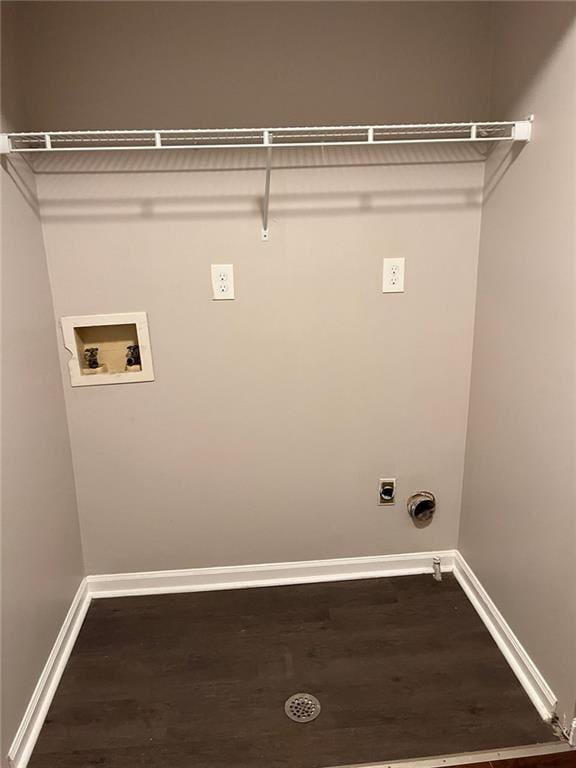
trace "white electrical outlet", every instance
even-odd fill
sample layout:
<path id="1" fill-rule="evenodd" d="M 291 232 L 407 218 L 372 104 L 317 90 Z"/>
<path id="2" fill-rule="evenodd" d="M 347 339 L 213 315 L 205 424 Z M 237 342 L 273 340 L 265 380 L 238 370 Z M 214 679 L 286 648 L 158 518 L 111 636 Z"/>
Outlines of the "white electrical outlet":
<path id="1" fill-rule="evenodd" d="M 213 300 L 231 300 L 235 298 L 233 264 L 213 264 L 211 267 L 211 275 L 213 294 Z"/>
<path id="2" fill-rule="evenodd" d="M 404 292 L 404 284 L 405 262 L 403 257 L 395 258 L 384 258 L 383 263 L 383 279 L 382 292 L 387 293 Z"/>

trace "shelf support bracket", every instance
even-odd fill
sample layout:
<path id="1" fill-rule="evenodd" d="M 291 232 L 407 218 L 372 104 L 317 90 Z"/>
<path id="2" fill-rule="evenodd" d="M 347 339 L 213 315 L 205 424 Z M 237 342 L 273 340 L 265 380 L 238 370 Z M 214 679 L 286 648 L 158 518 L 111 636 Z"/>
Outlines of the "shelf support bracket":
<path id="1" fill-rule="evenodd" d="M 533 114 L 527 119 L 514 122 L 513 133 L 513 139 L 516 141 L 520 141 L 529 142 L 531 139 L 533 118 Z"/>
<path id="2" fill-rule="evenodd" d="M 266 171 L 264 195 L 262 213 L 262 225 L 261 238 L 263 242 L 267 242 L 269 239 L 269 211 L 270 189 L 271 176 L 272 158 L 272 149 L 270 139 L 269 131 L 264 131 L 264 145 L 267 147 L 266 152 Z"/>
<path id="3" fill-rule="evenodd" d="M 0 154 L 9 154 L 12 150 L 10 138 L 8 134 L 2 133 L 0 136 Z"/>

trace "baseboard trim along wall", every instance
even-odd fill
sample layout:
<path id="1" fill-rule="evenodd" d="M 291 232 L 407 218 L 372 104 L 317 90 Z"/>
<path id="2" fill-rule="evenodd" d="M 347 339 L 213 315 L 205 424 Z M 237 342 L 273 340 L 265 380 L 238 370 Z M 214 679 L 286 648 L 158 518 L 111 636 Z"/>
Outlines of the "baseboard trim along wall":
<path id="1" fill-rule="evenodd" d="M 433 573 L 433 557 L 440 557 L 442 572 L 452 572 L 475 608 L 542 718 L 548 720 L 554 715 L 557 700 L 543 677 L 467 563 L 457 550 L 284 563 L 233 566 L 165 571 L 86 576 L 78 589 L 31 699 L 8 755 L 12 768 L 26 768 L 29 759 L 92 599 L 114 597 L 287 585 Z"/>
<path id="2" fill-rule="evenodd" d="M 569 727 L 568 734 L 568 741 L 571 747 L 576 747 L 576 717 L 573 718 Z"/>
<path id="3" fill-rule="evenodd" d="M 440 557 L 443 570 L 452 571 L 454 564 L 454 550 L 433 553 L 421 553 L 295 562 L 217 567 L 196 569 L 88 576 L 87 580 L 91 596 L 96 598 L 197 591 L 216 590 L 288 585 L 318 582 L 432 573 L 432 557 Z"/>
<path id="4" fill-rule="evenodd" d="M 365 764 L 364 766 L 350 765 L 333 766 L 332 768 L 460 768 L 465 765 L 476 765 L 480 764 L 480 768 L 494 761 L 502 760 L 515 762 L 524 758 L 564 753 L 570 750 L 570 746 L 564 742 L 553 742 L 522 747 L 504 748 L 497 750 L 487 750 L 469 753 L 464 753 L 412 759 L 404 759 L 390 762 Z"/>
<path id="5" fill-rule="evenodd" d="M 78 588 L 44 667 L 8 753 L 9 765 L 14 768 L 25 768 L 28 762 L 53 698 L 71 653 L 85 617 L 91 600 L 86 579 L 83 579 Z"/>
<path id="6" fill-rule="evenodd" d="M 557 703 L 557 699 L 534 663 L 468 564 L 459 552 L 455 552 L 454 574 L 463 590 L 473 605 L 529 697 L 543 719 L 550 720 L 554 715 Z"/>

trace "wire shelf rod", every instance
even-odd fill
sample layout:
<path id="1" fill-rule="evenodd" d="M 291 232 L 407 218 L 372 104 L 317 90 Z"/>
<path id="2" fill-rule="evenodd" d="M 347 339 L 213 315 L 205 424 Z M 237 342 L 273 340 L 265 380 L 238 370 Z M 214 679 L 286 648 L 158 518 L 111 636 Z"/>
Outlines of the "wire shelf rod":
<path id="1" fill-rule="evenodd" d="M 176 144 L 172 145 L 163 143 L 160 148 L 152 145 L 108 146 L 74 147 L 60 147 L 52 145 L 48 151 L 45 147 L 27 148 L 12 148 L 10 152 L 27 153 L 105 151 L 142 151 L 159 149 L 166 150 L 205 149 L 260 149 L 267 148 L 262 144 Z M 472 143 L 513 141 L 512 137 L 480 137 L 472 140 L 468 138 L 422 139 L 414 139 L 386 141 L 376 139 L 372 142 L 364 141 L 305 142 L 281 143 L 271 144 L 276 149 L 287 148 L 322 147 L 368 146 L 372 147 L 380 145 L 386 146 L 395 145 L 449 143 Z"/>
<path id="2" fill-rule="evenodd" d="M 513 126 L 518 122 L 530 121 L 532 118 L 525 118 L 520 121 L 516 120 L 506 121 L 483 121 L 432 123 L 337 125 L 333 126 L 283 126 L 263 128 L 248 127 L 244 128 L 201 128 L 179 129 L 113 129 L 53 131 L 29 131 L 20 133 L 10 133 L 11 136 L 25 135 L 30 136 L 43 136 L 47 133 L 53 136 L 79 134 L 91 135 L 110 134 L 152 134 L 156 132 L 165 133 L 238 133 L 251 132 L 262 134 L 266 131 L 272 132 L 299 131 L 303 130 L 310 131 L 323 131 L 362 130 L 367 131 L 371 128 L 376 130 L 385 129 L 415 129 L 438 128 L 484 126 Z"/>
<path id="3" fill-rule="evenodd" d="M 272 128 L 186 129 L 153 129 L 46 131 L 34 131 L 0 134 L 0 153 L 20 152 L 97 151 L 185 149 L 207 148 L 212 149 L 228 148 L 241 149 L 273 146 L 288 148 L 322 146 L 368 146 L 388 144 L 418 144 L 460 142 L 530 141 L 532 117 L 517 121 L 489 121 L 442 123 L 323 126 L 301 126 Z"/>

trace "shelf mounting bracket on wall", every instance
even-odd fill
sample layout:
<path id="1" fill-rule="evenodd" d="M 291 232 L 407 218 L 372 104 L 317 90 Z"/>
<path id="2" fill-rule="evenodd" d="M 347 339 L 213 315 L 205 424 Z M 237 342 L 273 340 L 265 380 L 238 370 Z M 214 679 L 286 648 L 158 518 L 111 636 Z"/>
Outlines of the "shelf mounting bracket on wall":
<path id="1" fill-rule="evenodd" d="M 272 151 L 270 134 L 268 130 L 264 130 L 264 142 L 267 147 L 266 152 L 266 170 L 264 194 L 262 212 L 262 226 L 261 239 L 265 242 L 269 240 L 269 209 L 270 191 L 272 160 Z"/>
<path id="2" fill-rule="evenodd" d="M 269 207 L 272 161 L 272 145 L 276 148 L 337 147 L 375 147 L 379 145 L 461 143 L 530 142 L 532 130 L 533 115 L 520 120 L 442 123 L 256 128 L 202 129 L 104 130 L 23 132 L 0 134 L 0 154 L 114 151 L 148 151 L 218 149 L 266 149 L 266 172 L 262 214 L 261 236 L 263 241 L 269 240 Z"/>

